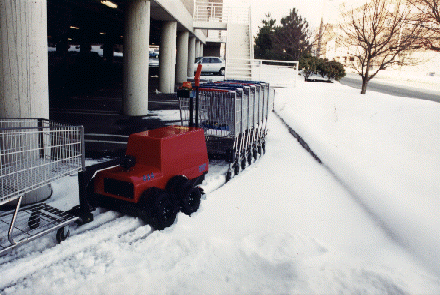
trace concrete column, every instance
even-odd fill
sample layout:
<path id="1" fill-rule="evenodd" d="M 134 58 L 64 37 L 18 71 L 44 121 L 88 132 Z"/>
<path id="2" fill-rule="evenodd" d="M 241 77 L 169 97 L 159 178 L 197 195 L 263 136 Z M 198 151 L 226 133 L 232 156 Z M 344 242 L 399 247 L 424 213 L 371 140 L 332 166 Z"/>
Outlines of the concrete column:
<path id="1" fill-rule="evenodd" d="M 187 76 L 189 77 L 193 77 L 194 75 L 194 70 L 195 54 L 196 37 L 195 36 L 191 36 L 190 38 L 189 36 L 188 51 L 188 59 Z"/>
<path id="2" fill-rule="evenodd" d="M 48 59 L 47 36 L 47 0 L 24 1 L 20 0 L 0 0 L 0 118 L 44 118 L 49 119 Z M 51 186 L 47 185 L 25 195 L 21 204 L 27 205 L 49 198 L 52 192 Z M 37 148 L 38 142 L 27 142 L 28 148 Z M 19 153 L 16 157 L 24 157 Z M 17 203 L 9 203 L 14 206 Z M 27 158 L 25 160 L 33 160 Z"/>
<path id="3" fill-rule="evenodd" d="M 200 57 L 200 41 L 198 40 L 196 40 L 195 49 L 195 55 L 196 59 L 198 57 Z"/>
<path id="4" fill-rule="evenodd" d="M 23 1 L 19 0 L 0 0 L 0 117 L 7 118 L 49 118 L 48 62 L 47 35 L 47 19 L 46 0 Z"/>
<path id="5" fill-rule="evenodd" d="M 176 82 L 180 84 L 186 81 L 187 81 L 188 63 L 188 49 L 189 35 L 189 31 L 185 31 L 183 32 L 178 32 L 177 37 L 177 41 L 176 64 Z"/>
<path id="6" fill-rule="evenodd" d="M 124 45 L 123 52 L 124 56 L 123 73 L 123 114 L 131 116 L 140 116 L 148 114 L 148 95 L 149 51 L 150 17 L 150 1 L 146 0 L 134 0 L 132 1 L 127 1 L 127 6 L 124 27 Z"/>
<path id="7" fill-rule="evenodd" d="M 159 90 L 163 93 L 169 94 L 174 93 L 175 83 L 175 74 L 176 52 L 176 42 L 177 22 L 163 22 L 163 25 L 161 35 L 161 41 L 159 59 Z"/>

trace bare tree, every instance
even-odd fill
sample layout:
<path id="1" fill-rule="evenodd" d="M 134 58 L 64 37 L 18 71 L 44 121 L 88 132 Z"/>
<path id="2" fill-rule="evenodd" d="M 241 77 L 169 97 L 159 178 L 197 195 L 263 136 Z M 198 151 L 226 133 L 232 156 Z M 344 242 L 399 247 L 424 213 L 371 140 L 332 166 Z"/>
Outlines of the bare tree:
<path id="1" fill-rule="evenodd" d="M 410 6 L 403 0 L 371 0 L 359 7 L 349 9 L 345 8 L 342 14 L 343 18 L 340 28 L 343 33 L 341 40 L 342 44 L 353 51 L 355 61 L 352 65 L 362 78 L 362 86 L 361 93 L 365 95 L 367 87 L 369 81 L 376 76 L 379 71 L 394 64 L 404 65 L 409 63 L 411 59 L 405 59 L 401 57 L 407 52 L 420 46 L 420 39 L 424 31 L 421 21 L 413 19 L 413 13 Z"/>
<path id="2" fill-rule="evenodd" d="M 408 0 L 415 8 L 417 12 L 417 18 L 423 22 L 423 26 L 427 29 L 427 31 L 423 39 L 423 43 L 427 49 L 436 50 L 434 51 L 440 52 L 440 0 Z"/>

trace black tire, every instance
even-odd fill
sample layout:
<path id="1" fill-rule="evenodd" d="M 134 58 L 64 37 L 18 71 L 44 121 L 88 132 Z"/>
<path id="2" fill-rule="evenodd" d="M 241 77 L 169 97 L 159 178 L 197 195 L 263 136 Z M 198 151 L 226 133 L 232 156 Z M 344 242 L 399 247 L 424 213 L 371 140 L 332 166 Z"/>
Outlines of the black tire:
<path id="1" fill-rule="evenodd" d="M 167 191 L 172 194 L 174 194 L 176 195 L 180 193 L 182 189 L 188 185 L 188 180 L 185 176 L 181 175 L 176 175 L 169 180 L 166 186 L 166 191 Z"/>
<path id="2" fill-rule="evenodd" d="M 221 68 L 219 72 L 220 77 L 221 76 L 224 76 L 225 74 L 225 68 Z"/>
<path id="3" fill-rule="evenodd" d="M 157 188 L 153 187 L 145 191 L 141 197 L 139 204 L 141 211 L 141 218 L 150 225 L 153 229 L 158 230 L 162 230 L 172 225 L 175 221 L 178 210 L 175 199 L 173 198 L 171 194 L 164 190 Z"/>
<path id="4" fill-rule="evenodd" d="M 70 229 L 66 226 L 67 227 L 63 227 L 59 228 L 56 234 L 56 239 L 58 243 L 60 243 L 65 240 L 70 236 Z"/>
<path id="5" fill-rule="evenodd" d="M 40 214 L 39 210 L 32 210 L 31 214 L 28 221 L 28 225 L 31 230 L 33 230 L 39 227 L 40 223 Z"/>
<path id="6" fill-rule="evenodd" d="M 246 159 L 242 159 L 241 164 L 241 168 L 243 171 L 246 167 Z"/>
<path id="7" fill-rule="evenodd" d="M 200 205 L 201 199 L 201 194 L 202 196 L 201 190 L 197 187 L 191 187 L 190 189 L 185 192 L 182 196 L 181 201 L 180 199 L 181 205 L 180 203 L 181 210 L 184 214 L 189 215 L 197 211 Z"/>

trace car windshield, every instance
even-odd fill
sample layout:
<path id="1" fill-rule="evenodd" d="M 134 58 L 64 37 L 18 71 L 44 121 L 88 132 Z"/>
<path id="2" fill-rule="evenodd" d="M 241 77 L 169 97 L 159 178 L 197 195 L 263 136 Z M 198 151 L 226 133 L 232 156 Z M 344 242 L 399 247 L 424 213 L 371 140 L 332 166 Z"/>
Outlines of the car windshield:
<path id="1" fill-rule="evenodd" d="M 195 63 L 197 63 L 201 61 L 203 57 L 199 57 L 195 59 Z"/>

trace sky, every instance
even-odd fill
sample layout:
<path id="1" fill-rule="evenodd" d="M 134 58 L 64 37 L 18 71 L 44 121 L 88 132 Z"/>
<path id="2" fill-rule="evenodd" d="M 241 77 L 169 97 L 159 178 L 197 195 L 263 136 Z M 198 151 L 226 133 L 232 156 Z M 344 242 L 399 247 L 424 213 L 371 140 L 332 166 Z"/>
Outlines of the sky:
<path id="1" fill-rule="evenodd" d="M 331 9 L 335 0 L 329 2 L 328 0 L 278 0 L 252 0 L 254 1 L 249 1 L 251 5 L 252 13 L 253 30 L 255 35 L 257 28 L 261 25 L 261 20 L 264 19 L 266 14 L 270 13 L 272 18 L 277 19 L 279 21 L 282 17 L 287 16 L 292 8 L 297 8 L 300 15 L 308 21 L 310 26 L 317 28 L 319 26 L 321 17 L 324 12 L 324 7 L 326 11 Z M 224 4 L 232 2 L 232 0 L 224 0 Z M 323 17 L 326 17 L 325 13 Z"/>
<path id="2" fill-rule="evenodd" d="M 224 6 L 234 6 L 238 2 L 251 5 L 252 13 L 252 27 L 254 37 L 258 31 L 258 26 L 261 26 L 261 22 L 267 13 L 270 13 L 272 18 L 277 19 L 277 23 L 279 24 L 279 20 L 283 17 L 287 16 L 292 8 L 296 8 L 301 16 L 307 20 L 311 29 L 318 29 L 322 16 L 325 21 L 330 21 L 335 19 L 338 15 L 338 7 L 345 0 L 243 0 L 239 1 L 235 0 L 224 0 Z M 351 4 L 364 0 L 350 0 L 350 4 Z"/>

